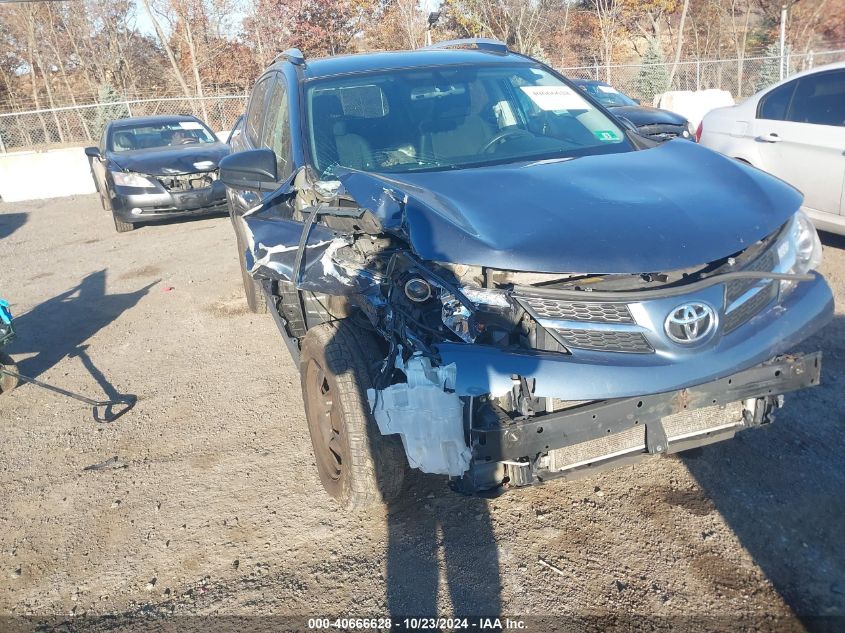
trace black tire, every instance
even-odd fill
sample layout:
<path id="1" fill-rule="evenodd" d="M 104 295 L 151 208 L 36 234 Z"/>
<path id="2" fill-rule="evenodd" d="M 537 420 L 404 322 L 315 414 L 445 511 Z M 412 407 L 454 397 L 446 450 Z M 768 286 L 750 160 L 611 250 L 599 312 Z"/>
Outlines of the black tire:
<path id="1" fill-rule="evenodd" d="M 18 384 L 18 379 L 4 373 L 0 375 L 0 395 L 12 391 Z M 9 356 L 2 352 L 0 352 L 0 368 L 7 368 L 13 371 L 17 372 L 17 368 L 13 360 Z"/>
<path id="2" fill-rule="evenodd" d="M 113 218 L 115 228 L 118 233 L 122 233 L 131 231 L 135 228 L 134 224 L 126 222 L 118 218 L 113 209 L 111 204 L 111 200 L 108 195 L 101 195 L 101 202 L 103 203 L 104 209 L 110 212 Z"/>
<path id="3" fill-rule="evenodd" d="M 135 228 L 134 224 L 132 223 L 125 222 L 120 219 L 112 212 L 115 228 L 118 233 L 123 233 L 131 231 Z"/>
<path id="4" fill-rule="evenodd" d="M 382 357 L 371 334 L 344 320 L 311 328 L 303 340 L 300 361 L 301 380 L 306 414 L 320 480 L 327 492 L 344 508 L 358 509 L 392 501 L 401 491 L 407 463 L 399 436 L 382 436 L 370 411 L 365 391 L 372 386 L 371 373 Z"/>
<path id="5" fill-rule="evenodd" d="M 267 304 L 263 290 L 261 286 L 250 274 L 245 268 L 243 255 L 244 253 L 244 244 L 236 227 L 235 229 L 236 239 L 238 251 L 238 259 L 246 301 L 250 312 L 257 314 L 262 314 L 267 312 Z"/>

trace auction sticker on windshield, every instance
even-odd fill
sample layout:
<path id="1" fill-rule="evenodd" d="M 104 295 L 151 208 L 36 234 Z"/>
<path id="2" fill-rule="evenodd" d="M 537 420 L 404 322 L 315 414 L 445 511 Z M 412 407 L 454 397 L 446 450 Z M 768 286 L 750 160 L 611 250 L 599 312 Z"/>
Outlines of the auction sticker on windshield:
<path id="1" fill-rule="evenodd" d="M 520 86 L 521 90 L 542 110 L 547 111 L 574 110 L 590 110 L 589 104 L 575 92 L 566 86 Z"/>
<path id="2" fill-rule="evenodd" d="M 617 132 L 610 130 L 597 130 L 593 132 L 598 140 L 606 142 L 614 142 L 620 140 L 620 137 Z"/>
<path id="3" fill-rule="evenodd" d="M 200 123 L 193 121 L 180 121 L 179 124 L 182 129 L 189 130 L 193 130 L 202 129 L 202 125 Z"/>

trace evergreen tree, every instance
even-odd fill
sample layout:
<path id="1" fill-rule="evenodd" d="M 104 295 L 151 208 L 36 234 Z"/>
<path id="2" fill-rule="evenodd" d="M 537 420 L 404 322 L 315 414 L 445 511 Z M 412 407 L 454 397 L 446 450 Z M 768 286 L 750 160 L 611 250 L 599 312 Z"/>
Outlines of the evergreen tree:
<path id="1" fill-rule="evenodd" d="M 781 62 L 780 53 L 780 43 L 776 41 L 769 44 L 766 48 L 764 54 L 765 58 L 762 62 L 759 75 L 755 87 L 757 91 L 764 89 L 780 81 L 780 66 Z M 785 51 L 785 55 L 790 55 L 788 46 Z"/>
<path id="2" fill-rule="evenodd" d="M 642 63 L 636 82 L 639 94 L 644 103 L 650 104 L 655 96 L 664 92 L 669 88 L 669 77 L 666 65 L 662 53 L 654 40 L 650 40 L 645 54 L 642 59 Z"/>
<path id="3" fill-rule="evenodd" d="M 105 84 L 100 87 L 98 93 L 98 101 L 99 105 L 95 110 L 95 116 L 91 126 L 93 135 L 98 138 L 107 123 L 112 120 L 129 117 L 130 113 L 126 104 L 120 94 L 110 84 Z"/>

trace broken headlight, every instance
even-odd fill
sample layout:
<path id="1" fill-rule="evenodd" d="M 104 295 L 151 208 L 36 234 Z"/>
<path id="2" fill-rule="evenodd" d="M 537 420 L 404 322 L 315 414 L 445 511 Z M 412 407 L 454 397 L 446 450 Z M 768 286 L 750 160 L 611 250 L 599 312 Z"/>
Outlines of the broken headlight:
<path id="1" fill-rule="evenodd" d="M 822 247 L 817 231 L 809 218 L 804 212 L 799 210 L 792 218 L 785 237 L 778 246 L 778 254 L 780 261 L 786 264 L 785 272 L 796 274 L 803 274 L 816 269 L 822 263 Z M 780 288 L 782 296 L 794 289 L 796 282 L 785 280 L 780 282 Z"/>
<path id="2" fill-rule="evenodd" d="M 506 338 L 516 325 L 518 312 L 504 291 L 468 286 L 459 288 L 460 292 L 471 305 L 463 304 L 454 294 L 446 289 L 441 289 L 440 297 L 442 306 L 442 321 L 445 326 L 467 343 L 474 343 L 482 334 L 488 334 L 491 342 L 499 342 Z"/>
<path id="3" fill-rule="evenodd" d="M 120 186 L 140 188 L 156 188 L 158 183 L 151 178 L 137 173 L 130 172 L 112 171 L 111 174 L 115 185 Z"/>
<path id="4" fill-rule="evenodd" d="M 440 297 L 442 306 L 442 321 L 445 326 L 465 342 L 469 343 L 473 343 L 480 332 L 477 324 L 473 318 L 473 313 L 470 307 L 464 305 L 454 294 L 447 292 L 442 292 Z"/>
<path id="5" fill-rule="evenodd" d="M 461 283 L 465 280 L 454 272 L 455 265 L 443 266 L 429 262 L 412 265 L 396 281 L 404 298 L 408 300 L 407 308 L 411 319 L 430 333 L 435 331 L 450 332 L 466 343 L 474 343 L 481 339 L 486 343 L 505 343 L 516 326 L 521 311 L 509 299 L 504 291 L 479 287 L 473 284 Z"/>

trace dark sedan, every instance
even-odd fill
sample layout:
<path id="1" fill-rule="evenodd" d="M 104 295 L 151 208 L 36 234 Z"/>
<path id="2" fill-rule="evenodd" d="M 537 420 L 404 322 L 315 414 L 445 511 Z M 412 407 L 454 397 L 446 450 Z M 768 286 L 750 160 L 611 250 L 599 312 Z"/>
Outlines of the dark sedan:
<path id="1" fill-rule="evenodd" d="M 627 120 L 637 127 L 639 133 L 656 141 L 665 141 L 678 137 L 695 141 L 695 131 L 686 118 L 673 112 L 648 106 L 643 106 L 606 83 L 594 80 L 573 79 L 574 83 L 593 97 L 607 108 L 611 108 L 614 114 Z"/>
<path id="2" fill-rule="evenodd" d="M 229 146 L 219 141 L 211 130 L 197 118 L 185 114 L 129 118 L 112 121 L 105 126 L 99 146 L 86 148 L 94 181 L 104 208 L 112 212 L 117 232 L 131 231 L 137 223 L 225 212 L 227 208 L 225 188 L 218 180 L 218 162 L 231 151 Z"/>

